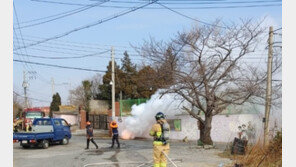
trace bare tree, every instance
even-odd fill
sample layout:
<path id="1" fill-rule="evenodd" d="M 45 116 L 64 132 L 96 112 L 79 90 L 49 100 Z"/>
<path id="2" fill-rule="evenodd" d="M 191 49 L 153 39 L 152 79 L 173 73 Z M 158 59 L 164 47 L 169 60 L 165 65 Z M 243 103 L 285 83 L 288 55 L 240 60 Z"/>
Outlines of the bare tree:
<path id="1" fill-rule="evenodd" d="M 13 91 L 13 119 L 15 119 L 15 118 L 20 116 L 21 112 L 23 109 L 24 108 L 22 104 L 24 104 L 24 101 L 19 98 L 19 96 L 20 96 L 17 92 Z"/>
<path id="2" fill-rule="evenodd" d="M 90 79 L 91 85 L 91 95 L 93 99 L 96 99 L 98 95 L 100 92 L 99 86 L 102 82 L 102 76 L 101 74 L 97 74 Z"/>
<path id="3" fill-rule="evenodd" d="M 84 89 L 82 85 L 79 86 L 74 89 L 69 91 L 69 95 L 68 99 L 69 99 L 71 105 L 80 106 L 80 105 L 84 105 L 86 102 L 85 93 Z"/>
<path id="4" fill-rule="evenodd" d="M 84 80 L 81 85 L 78 86 L 74 89 L 69 91 L 69 95 L 68 99 L 71 105 L 81 106 L 80 105 L 86 106 L 87 101 L 86 98 L 84 87 L 83 85 L 84 81 L 87 81 L 90 87 L 88 88 L 90 92 L 89 93 L 90 98 L 92 99 L 96 99 L 100 91 L 99 88 L 99 86 L 102 82 L 102 78 L 101 74 L 97 74 L 95 75 L 89 79 L 88 80 Z"/>
<path id="5" fill-rule="evenodd" d="M 193 117 L 198 120 L 200 132 L 200 140 L 205 144 L 213 144 L 210 133 L 212 126 L 212 118 L 226 109 L 230 105 L 241 105 L 251 99 L 254 95 L 258 95 L 258 89 L 265 79 L 266 74 L 258 69 L 247 65 L 242 62 L 242 58 L 246 56 L 254 56 L 253 54 L 256 50 L 261 39 L 261 35 L 265 30 L 261 25 L 262 22 L 254 23 L 250 20 L 242 20 L 240 24 L 233 24 L 225 29 L 220 27 L 218 21 L 212 26 L 194 27 L 188 32 L 179 33 L 176 38 L 167 43 L 161 42 L 156 42 L 155 40 L 145 41 L 139 52 L 143 56 L 149 59 L 153 65 L 165 69 L 164 74 L 171 80 L 169 85 L 166 85 L 166 90 L 161 93 L 165 94 L 172 93 L 180 96 L 183 100 L 188 102 L 194 107 L 198 108 L 198 112 L 184 106 L 182 108 Z M 200 115 L 203 113 L 204 117 Z"/>

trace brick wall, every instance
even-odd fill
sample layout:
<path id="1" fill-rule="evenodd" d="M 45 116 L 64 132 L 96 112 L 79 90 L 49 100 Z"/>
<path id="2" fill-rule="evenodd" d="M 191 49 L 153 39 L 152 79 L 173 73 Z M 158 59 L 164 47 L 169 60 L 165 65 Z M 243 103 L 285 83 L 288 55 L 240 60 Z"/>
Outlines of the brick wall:
<path id="1" fill-rule="evenodd" d="M 120 116 L 120 103 L 119 102 L 115 102 L 115 116 L 118 116 L 116 117 Z M 111 117 L 112 117 L 112 109 L 109 109 L 108 112 L 108 116 Z"/>
<path id="2" fill-rule="evenodd" d="M 86 111 L 84 110 L 80 110 L 80 129 L 85 129 L 86 127 Z"/>

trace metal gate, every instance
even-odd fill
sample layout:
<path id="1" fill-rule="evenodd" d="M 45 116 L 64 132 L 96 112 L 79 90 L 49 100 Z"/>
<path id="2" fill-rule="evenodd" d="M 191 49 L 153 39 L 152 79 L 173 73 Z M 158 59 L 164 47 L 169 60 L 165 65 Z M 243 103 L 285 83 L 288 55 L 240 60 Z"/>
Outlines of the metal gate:
<path id="1" fill-rule="evenodd" d="M 108 118 L 107 120 L 108 116 L 106 115 L 89 115 L 89 119 L 91 122 L 94 129 L 101 129 L 108 130 Z"/>

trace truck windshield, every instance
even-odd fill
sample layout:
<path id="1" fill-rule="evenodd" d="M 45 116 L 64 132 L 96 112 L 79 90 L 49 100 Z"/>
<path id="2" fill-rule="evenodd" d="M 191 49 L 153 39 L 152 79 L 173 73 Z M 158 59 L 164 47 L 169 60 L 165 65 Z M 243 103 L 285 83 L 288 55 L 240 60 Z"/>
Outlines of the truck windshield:
<path id="1" fill-rule="evenodd" d="M 26 118 L 33 118 L 31 119 L 36 118 L 42 118 L 42 113 L 40 112 L 27 112 L 26 114 Z"/>

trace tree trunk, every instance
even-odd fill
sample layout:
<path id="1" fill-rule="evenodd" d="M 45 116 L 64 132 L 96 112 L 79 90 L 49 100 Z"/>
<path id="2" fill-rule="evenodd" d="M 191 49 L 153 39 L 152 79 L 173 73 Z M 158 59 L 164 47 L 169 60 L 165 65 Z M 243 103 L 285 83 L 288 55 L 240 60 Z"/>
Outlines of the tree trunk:
<path id="1" fill-rule="evenodd" d="M 209 145 L 213 145 L 213 142 L 211 138 L 211 131 L 212 115 L 206 115 L 205 118 L 205 122 L 204 124 L 200 123 L 200 140 L 204 143 L 202 144 Z"/>

